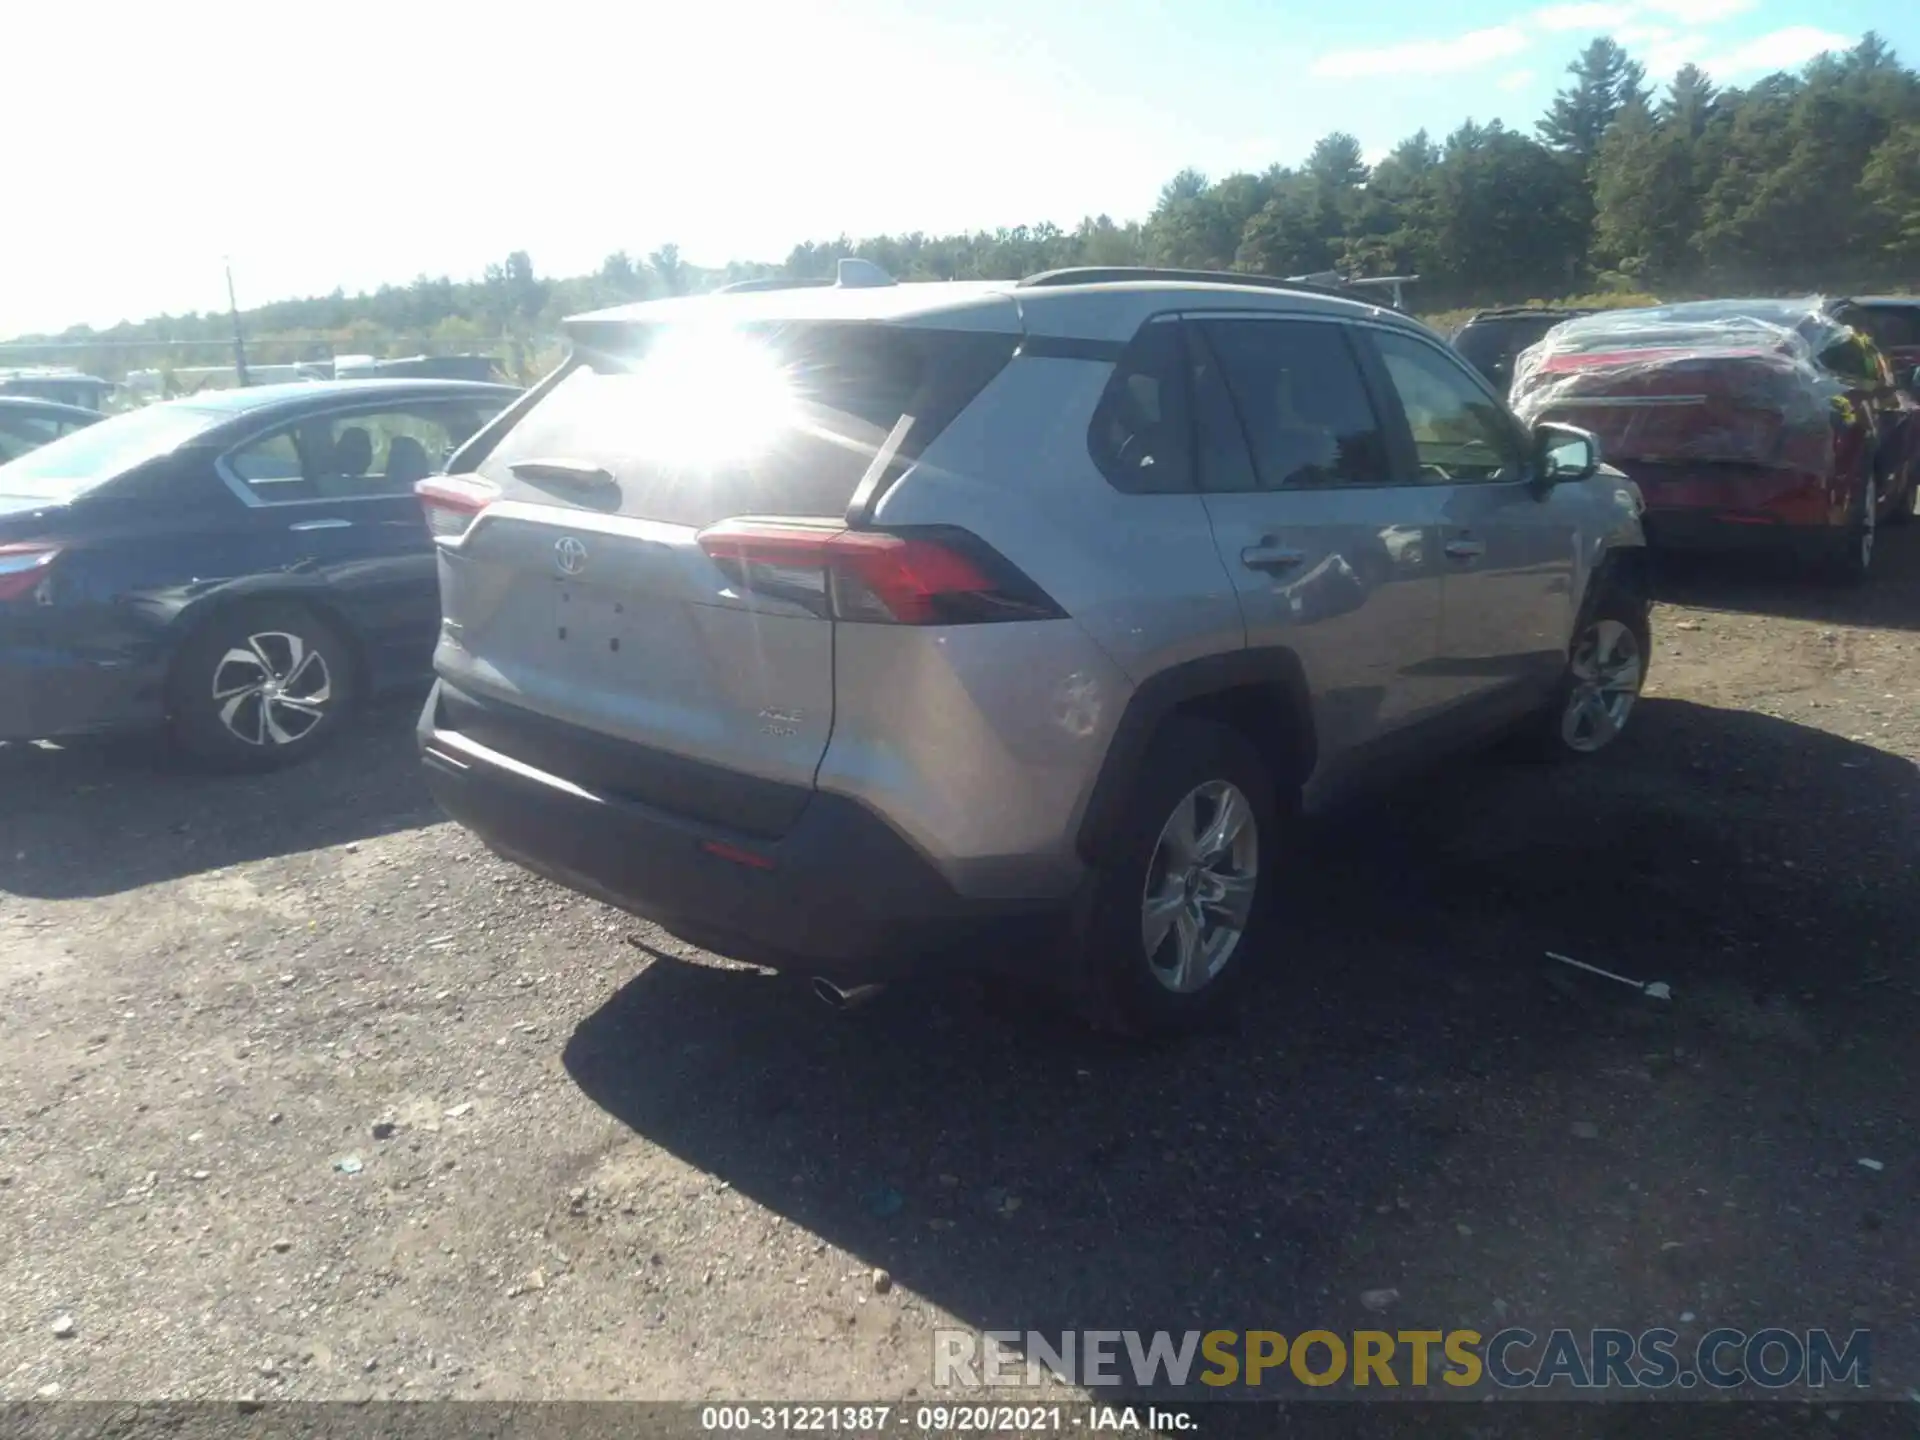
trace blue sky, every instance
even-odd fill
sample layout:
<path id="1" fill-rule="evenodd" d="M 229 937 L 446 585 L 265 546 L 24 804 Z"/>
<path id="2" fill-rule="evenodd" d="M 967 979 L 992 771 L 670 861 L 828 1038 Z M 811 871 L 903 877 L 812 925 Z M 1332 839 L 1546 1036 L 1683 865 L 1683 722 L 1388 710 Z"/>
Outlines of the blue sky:
<path id="1" fill-rule="evenodd" d="M 444 273 L 464 279 L 513 248 L 528 249 L 542 273 L 577 274 L 619 247 L 638 255 L 671 240 L 693 261 L 780 257 L 801 238 L 1144 215 L 1164 181 L 1187 164 L 1215 174 L 1299 160 L 1322 133 L 1348 129 L 1376 156 L 1421 125 L 1440 135 L 1469 117 L 1531 127 L 1577 49 L 1596 33 L 1613 33 L 1661 79 L 1689 59 L 1735 85 L 1879 29 L 1909 63 L 1920 59 L 1920 11 L 1888 0 L 1471 0 L 1275 5 L 1246 0 L 886 0 L 844 0 L 830 7 L 776 0 L 661 4 L 560 0 L 495 8 L 428 0 L 338 0 L 321 7 L 218 0 L 100 0 L 92 5 L 30 5 L 8 15 L 10 66 L 0 97 L 9 143 L 0 335 L 224 305 L 221 257 L 231 255 L 242 304 Z"/>

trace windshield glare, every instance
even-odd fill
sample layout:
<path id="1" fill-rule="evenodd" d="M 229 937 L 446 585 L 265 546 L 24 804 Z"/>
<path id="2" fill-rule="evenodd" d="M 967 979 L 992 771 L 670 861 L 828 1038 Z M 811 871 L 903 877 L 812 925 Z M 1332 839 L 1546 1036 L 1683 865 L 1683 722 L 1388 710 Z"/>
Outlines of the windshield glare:
<path id="1" fill-rule="evenodd" d="M 0 495 L 55 501 L 70 500 L 125 473 L 144 462 L 166 454 L 225 418 L 218 413 L 182 405 L 161 403 L 107 419 L 46 444 L 0 467 Z"/>

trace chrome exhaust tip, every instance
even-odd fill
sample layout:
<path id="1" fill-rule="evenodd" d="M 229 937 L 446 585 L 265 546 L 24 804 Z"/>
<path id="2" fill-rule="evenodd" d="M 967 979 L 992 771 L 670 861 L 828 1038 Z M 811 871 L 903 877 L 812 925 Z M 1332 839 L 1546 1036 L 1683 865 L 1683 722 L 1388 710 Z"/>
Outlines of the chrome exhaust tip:
<path id="1" fill-rule="evenodd" d="M 830 1008 L 839 1011 L 848 1011 L 867 1003 L 877 996 L 885 987 L 879 984 L 866 984 L 843 988 L 822 977 L 814 977 L 810 982 L 813 993 Z"/>

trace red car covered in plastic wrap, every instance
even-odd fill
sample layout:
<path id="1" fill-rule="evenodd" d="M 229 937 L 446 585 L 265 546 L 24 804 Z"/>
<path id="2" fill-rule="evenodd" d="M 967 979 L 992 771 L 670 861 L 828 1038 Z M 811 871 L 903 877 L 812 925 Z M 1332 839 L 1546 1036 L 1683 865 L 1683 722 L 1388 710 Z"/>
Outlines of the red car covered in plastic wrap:
<path id="1" fill-rule="evenodd" d="M 1588 429 L 1599 438 L 1606 461 L 1632 477 L 1643 494 L 1649 543 L 1666 548 L 1790 547 L 1856 580 L 1871 571 L 1877 525 L 1912 515 L 1918 407 L 1869 337 L 1840 319 L 1836 303 L 1817 299 L 1712 301 L 1600 313 L 1561 324 L 1521 356 L 1515 367 L 1512 407 L 1528 424 L 1547 419 Z"/>

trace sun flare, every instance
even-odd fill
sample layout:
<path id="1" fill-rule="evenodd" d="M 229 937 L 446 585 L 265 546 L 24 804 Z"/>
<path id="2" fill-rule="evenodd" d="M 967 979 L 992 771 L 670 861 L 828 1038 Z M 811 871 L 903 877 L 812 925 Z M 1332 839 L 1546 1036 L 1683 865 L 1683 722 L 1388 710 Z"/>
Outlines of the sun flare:
<path id="1" fill-rule="evenodd" d="M 796 393 L 790 377 L 770 348 L 733 330 L 702 330 L 664 335 L 632 373 L 630 422 L 648 437 L 648 449 L 669 465 L 696 466 L 742 460 L 760 453 L 797 417 Z"/>

